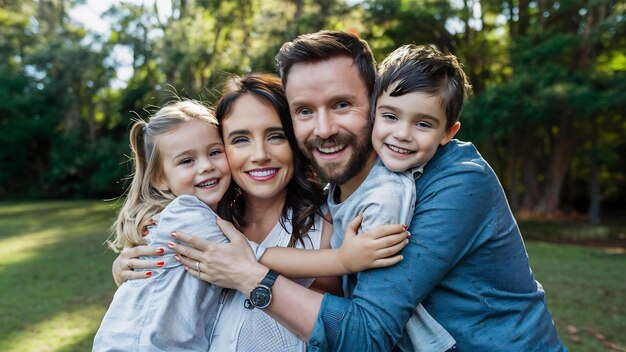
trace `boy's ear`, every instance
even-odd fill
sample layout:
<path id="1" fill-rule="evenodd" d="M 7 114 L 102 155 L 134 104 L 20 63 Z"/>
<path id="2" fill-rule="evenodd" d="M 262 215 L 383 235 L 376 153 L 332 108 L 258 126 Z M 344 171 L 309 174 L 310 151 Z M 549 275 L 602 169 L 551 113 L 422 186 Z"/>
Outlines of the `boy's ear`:
<path id="1" fill-rule="evenodd" d="M 440 145 L 443 146 L 447 144 L 456 134 L 459 130 L 461 126 L 460 121 L 459 123 L 458 121 L 454 123 L 454 125 L 444 132 L 444 134 L 440 142 Z"/>

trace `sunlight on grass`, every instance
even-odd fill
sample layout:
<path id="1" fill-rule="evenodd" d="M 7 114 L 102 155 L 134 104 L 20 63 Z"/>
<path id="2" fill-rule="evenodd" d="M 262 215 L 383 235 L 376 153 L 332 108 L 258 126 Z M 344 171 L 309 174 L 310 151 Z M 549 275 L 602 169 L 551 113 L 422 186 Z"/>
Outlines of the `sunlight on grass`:
<path id="1" fill-rule="evenodd" d="M 102 306 L 88 306 L 72 311 L 62 312 L 51 318 L 34 325 L 28 326 L 25 330 L 13 332 L 6 340 L 0 343 L 0 350 L 5 351 L 25 352 L 29 351 L 52 351 L 67 350 L 87 339 L 91 340 L 99 325 L 101 317 L 105 314 Z"/>
<path id="2" fill-rule="evenodd" d="M 31 260 L 38 255 L 41 250 L 45 247 L 56 243 L 63 239 L 59 232 L 59 229 L 46 229 L 38 232 L 9 238 L 0 240 L 0 270 L 2 270 L 4 266 Z"/>

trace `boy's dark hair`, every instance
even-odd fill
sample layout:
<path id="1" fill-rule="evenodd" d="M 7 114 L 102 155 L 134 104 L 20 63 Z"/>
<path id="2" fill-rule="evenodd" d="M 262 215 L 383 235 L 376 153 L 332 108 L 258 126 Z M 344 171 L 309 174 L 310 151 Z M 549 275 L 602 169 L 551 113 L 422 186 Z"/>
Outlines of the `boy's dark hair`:
<path id="1" fill-rule="evenodd" d="M 458 59 L 453 54 L 445 54 L 440 51 L 429 46 L 408 44 L 398 48 L 388 55 L 380 64 L 372 98 L 370 116 L 374 119 L 377 99 L 386 91 L 392 96 L 401 96 L 408 93 L 419 92 L 440 97 L 441 105 L 446 115 L 446 130 L 453 126 L 459 119 L 463 106 L 464 98 L 470 94 L 472 89 Z M 393 91 L 388 90 L 393 85 Z"/>
<path id="2" fill-rule="evenodd" d="M 361 78 L 367 89 L 368 94 L 371 94 L 376 76 L 376 63 L 368 43 L 350 32 L 324 30 L 314 33 L 301 35 L 292 41 L 284 43 L 276 56 L 277 66 L 277 71 L 281 77 L 283 86 L 286 87 L 289 72 L 292 66 L 299 63 L 315 63 L 339 57 L 347 57 L 352 59 L 358 70 Z"/>

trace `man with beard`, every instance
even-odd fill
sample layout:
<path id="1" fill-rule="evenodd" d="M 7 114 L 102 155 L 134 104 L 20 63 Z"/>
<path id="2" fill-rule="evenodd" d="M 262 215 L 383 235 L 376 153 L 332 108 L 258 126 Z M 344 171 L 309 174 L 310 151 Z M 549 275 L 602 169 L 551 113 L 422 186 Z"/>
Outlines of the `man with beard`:
<path id="1" fill-rule="evenodd" d="M 229 223 L 217 222 L 232 244 L 214 244 L 202 242 L 193 236 L 178 233 L 178 238 L 194 247 L 177 246 L 183 263 L 189 267 L 201 260 L 206 269 L 201 278 L 217 285 L 236 289 L 260 302 L 253 303 L 307 342 L 310 351 L 375 351 L 408 350 L 412 349 L 405 327 L 416 306 L 421 302 L 428 311 L 455 338 L 460 351 L 564 351 L 546 306 L 543 288 L 534 280 L 520 234 L 501 187 L 490 167 L 471 144 L 452 140 L 444 147 L 440 147 L 415 183 L 417 198 L 410 231 L 413 235 L 403 254 L 404 260 L 394 266 L 360 272 L 351 299 L 311 291 L 281 276 L 268 278 L 268 268 L 256 262 L 244 238 Z M 277 56 L 278 66 L 289 103 L 295 132 L 301 148 L 315 164 L 320 172 L 334 187 L 335 202 L 341 203 L 357 190 L 368 175 L 377 159 L 370 142 L 371 123 L 369 119 L 370 98 L 375 78 L 374 60 L 367 43 L 346 32 L 323 31 L 299 37 L 283 45 Z M 389 224 L 389 231 L 398 230 Z M 266 295 L 258 296 L 261 289 Z"/>

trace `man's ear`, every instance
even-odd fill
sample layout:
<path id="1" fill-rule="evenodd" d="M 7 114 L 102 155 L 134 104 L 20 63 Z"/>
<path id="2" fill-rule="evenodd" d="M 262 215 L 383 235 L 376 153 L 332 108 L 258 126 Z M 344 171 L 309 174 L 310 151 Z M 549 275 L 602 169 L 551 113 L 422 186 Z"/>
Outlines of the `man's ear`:
<path id="1" fill-rule="evenodd" d="M 440 145 L 443 146 L 447 144 L 451 139 L 453 139 L 456 134 L 459 130 L 461 126 L 460 121 L 459 123 L 458 121 L 454 123 L 452 127 L 451 127 L 446 131 L 444 133 L 440 142 Z"/>

